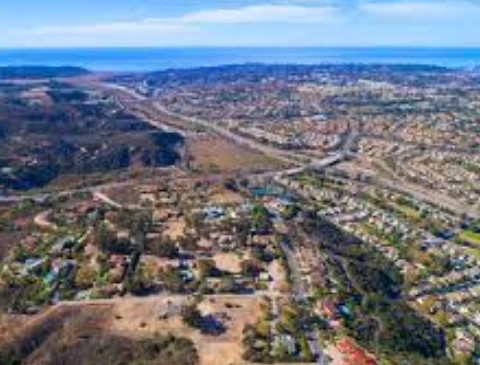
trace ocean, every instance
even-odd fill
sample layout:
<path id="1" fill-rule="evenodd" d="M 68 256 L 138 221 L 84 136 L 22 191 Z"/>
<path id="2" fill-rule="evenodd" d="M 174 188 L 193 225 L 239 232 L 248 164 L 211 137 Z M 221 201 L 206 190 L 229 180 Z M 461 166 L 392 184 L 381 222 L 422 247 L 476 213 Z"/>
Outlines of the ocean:
<path id="1" fill-rule="evenodd" d="M 480 67 L 480 48 L 104 48 L 72 48 L 70 49 L 0 49 L 0 65 L 37 65 L 56 66 L 63 65 L 84 67 L 96 71 L 135 71 L 140 72 L 178 68 L 185 68 L 250 63 L 293 64 L 359 63 L 364 64 L 423 64 L 443 66 L 455 68 Z"/>

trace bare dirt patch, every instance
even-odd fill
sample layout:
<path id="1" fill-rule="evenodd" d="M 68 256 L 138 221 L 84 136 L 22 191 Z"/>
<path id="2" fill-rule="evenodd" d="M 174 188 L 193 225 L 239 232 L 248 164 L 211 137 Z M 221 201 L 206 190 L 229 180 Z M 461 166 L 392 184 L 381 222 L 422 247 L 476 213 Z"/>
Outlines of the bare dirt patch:
<path id="1" fill-rule="evenodd" d="M 232 273 L 241 273 L 241 258 L 238 254 L 234 253 L 217 253 L 213 258 L 217 266 L 220 270 L 225 271 Z"/>
<path id="2" fill-rule="evenodd" d="M 173 240 L 175 240 L 184 236 L 185 235 L 186 223 L 184 218 L 179 218 L 179 219 L 167 221 L 165 224 L 165 231 L 163 232 L 164 236 L 165 236 Z"/>
<path id="3" fill-rule="evenodd" d="M 213 314 L 227 317 L 226 322 L 226 331 L 219 336 L 205 335 L 186 326 L 178 315 L 174 314 L 186 298 L 178 297 L 165 297 L 160 296 L 140 300 L 126 300 L 116 303 L 113 313 L 115 319 L 111 327 L 112 331 L 137 338 L 159 332 L 164 333 L 166 332 L 191 338 L 196 345 L 199 353 L 201 365 L 216 365 L 243 364 L 242 355 L 242 333 L 244 326 L 248 323 L 254 323 L 259 313 L 260 298 L 255 297 L 231 296 L 216 296 L 206 298 L 200 306 L 203 314 Z"/>
<path id="4" fill-rule="evenodd" d="M 229 141 L 213 136 L 202 136 L 189 141 L 188 150 L 192 160 L 191 165 L 192 168 L 203 172 L 230 172 L 253 171 L 261 171 L 279 168 L 281 164 L 279 161 L 260 153 L 246 147 L 237 145 Z"/>
<path id="5" fill-rule="evenodd" d="M 209 199 L 212 203 L 213 204 L 237 204 L 241 203 L 245 200 L 243 196 L 239 193 L 228 190 L 222 190 L 224 191 L 220 191 L 216 192 L 209 197 Z"/>
<path id="6" fill-rule="evenodd" d="M 277 259 L 269 265 L 268 269 L 269 275 L 273 278 L 269 290 L 275 294 L 284 294 L 288 289 L 288 285 L 287 276 L 285 270 L 282 265 Z"/>

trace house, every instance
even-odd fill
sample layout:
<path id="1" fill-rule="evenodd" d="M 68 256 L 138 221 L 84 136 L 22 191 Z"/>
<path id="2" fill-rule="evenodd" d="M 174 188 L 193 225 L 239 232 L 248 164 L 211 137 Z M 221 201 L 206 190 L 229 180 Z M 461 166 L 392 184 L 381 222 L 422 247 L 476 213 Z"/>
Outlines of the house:
<path id="1" fill-rule="evenodd" d="M 275 347 L 283 349 L 290 355 L 294 355 L 298 352 L 297 345 L 294 338 L 290 335 L 286 334 L 282 334 L 275 337 Z"/>
<path id="2" fill-rule="evenodd" d="M 46 258 L 30 258 L 25 261 L 21 270 L 21 275 L 23 275 L 24 276 L 36 271 L 37 270 L 42 267 L 45 262 L 46 262 Z"/>
<path id="3" fill-rule="evenodd" d="M 352 314 L 350 309 L 347 305 L 343 304 L 339 304 L 337 307 L 338 313 L 343 317 L 350 317 Z"/>
<path id="4" fill-rule="evenodd" d="M 442 246 L 445 242 L 446 241 L 442 238 L 437 237 L 433 236 L 429 236 L 425 238 L 422 243 L 422 247 L 425 249 L 431 249 L 436 248 Z"/>
<path id="5" fill-rule="evenodd" d="M 44 277 L 44 282 L 49 285 L 52 285 L 57 282 L 60 281 L 69 275 L 75 267 L 75 263 L 72 261 L 67 261 L 57 260 L 52 263 L 52 268 L 50 272 Z"/>
<path id="6" fill-rule="evenodd" d="M 267 272 L 261 272 L 258 278 L 259 283 L 260 282 L 270 282 L 272 279 L 269 273 Z"/>
<path id="7" fill-rule="evenodd" d="M 340 319 L 339 318 L 339 314 L 338 312 L 336 303 L 330 300 L 325 300 L 318 302 L 315 311 L 317 314 L 331 321 Z"/>
<path id="8" fill-rule="evenodd" d="M 155 194 L 151 192 L 142 192 L 140 195 L 140 200 L 141 204 L 149 205 L 151 204 L 155 204 L 157 200 Z"/>
<path id="9" fill-rule="evenodd" d="M 185 283 L 191 282 L 194 278 L 194 274 L 188 269 L 182 269 L 184 270 L 180 270 L 180 272 L 179 272 L 182 279 Z"/>
<path id="10" fill-rule="evenodd" d="M 460 329 L 455 332 L 455 339 L 453 342 L 452 347 L 455 353 L 460 354 L 471 353 L 475 350 L 476 342 L 474 336 L 464 330 Z"/>
<path id="11" fill-rule="evenodd" d="M 343 355 L 345 363 L 349 365 L 378 365 L 375 359 L 363 349 L 357 345 L 351 340 L 347 338 L 344 338 L 336 342 L 336 347 Z"/>
<path id="12" fill-rule="evenodd" d="M 55 254 L 59 254 L 66 250 L 73 248 L 73 247 L 76 243 L 76 241 L 74 237 L 70 236 L 66 236 L 56 241 L 54 245 L 53 245 L 51 249 L 51 253 Z"/>
<path id="13" fill-rule="evenodd" d="M 92 290 L 90 289 L 88 290 L 82 291 L 77 293 L 75 296 L 75 300 L 78 301 L 82 301 L 91 299 L 92 294 Z"/>
<path id="14" fill-rule="evenodd" d="M 216 220 L 222 218 L 224 215 L 224 210 L 222 207 L 218 207 L 212 206 L 214 207 L 208 207 L 203 210 L 203 212 L 205 219 L 210 220 Z"/>
<path id="15" fill-rule="evenodd" d="M 51 285 L 55 282 L 56 282 L 58 277 L 58 273 L 54 270 L 52 270 L 45 276 L 43 280 L 45 284 L 50 285 Z"/>

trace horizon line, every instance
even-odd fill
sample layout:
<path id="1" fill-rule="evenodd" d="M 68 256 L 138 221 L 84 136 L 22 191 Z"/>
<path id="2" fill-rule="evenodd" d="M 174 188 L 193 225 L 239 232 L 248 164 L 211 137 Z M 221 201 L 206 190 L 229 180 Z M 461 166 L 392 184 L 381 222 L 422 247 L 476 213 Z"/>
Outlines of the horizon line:
<path id="1" fill-rule="evenodd" d="M 412 50 L 419 49 L 447 49 L 470 50 L 480 50 L 480 45 L 337 45 L 314 45 L 298 46 L 292 45 L 281 46 L 275 45 L 271 46 L 267 45 L 185 45 L 153 46 L 138 46 L 134 45 L 126 46 L 45 46 L 30 46 L 10 47 L 0 45 L 0 51 L 9 50 L 13 51 L 32 50 L 78 50 L 85 49 L 100 50 L 104 49 L 117 50 L 128 49 L 132 50 L 151 49 L 408 49 Z"/>

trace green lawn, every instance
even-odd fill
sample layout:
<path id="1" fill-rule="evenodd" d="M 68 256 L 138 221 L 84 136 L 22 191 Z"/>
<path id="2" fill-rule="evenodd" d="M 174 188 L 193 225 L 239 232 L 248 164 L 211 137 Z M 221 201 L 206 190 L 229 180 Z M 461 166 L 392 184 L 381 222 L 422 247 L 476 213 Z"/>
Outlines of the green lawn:
<path id="1" fill-rule="evenodd" d="M 398 212 L 404 215 L 407 219 L 411 219 L 418 220 L 421 218 L 420 212 L 409 206 L 396 203 L 392 203 L 393 208 Z"/>
<path id="2" fill-rule="evenodd" d="M 480 249 L 480 233 L 476 233 L 472 231 L 466 230 L 464 230 L 459 236 L 460 239 L 469 243 L 472 245 L 479 246 Z"/>
<path id="3" fill-rule="evenodd" d="M 480 250 L 475 248 L 466 248 L 467 252 L 478 260 L 480 260 Z M 479 304 L 480 306 L 480 303 Z"/>
<path id="4" fill-rule="evenodd" d="M 468 171 L 476 174 L 480 174 L 480 166 L 472 162 L 467 162 L 462 166 Z"/>

